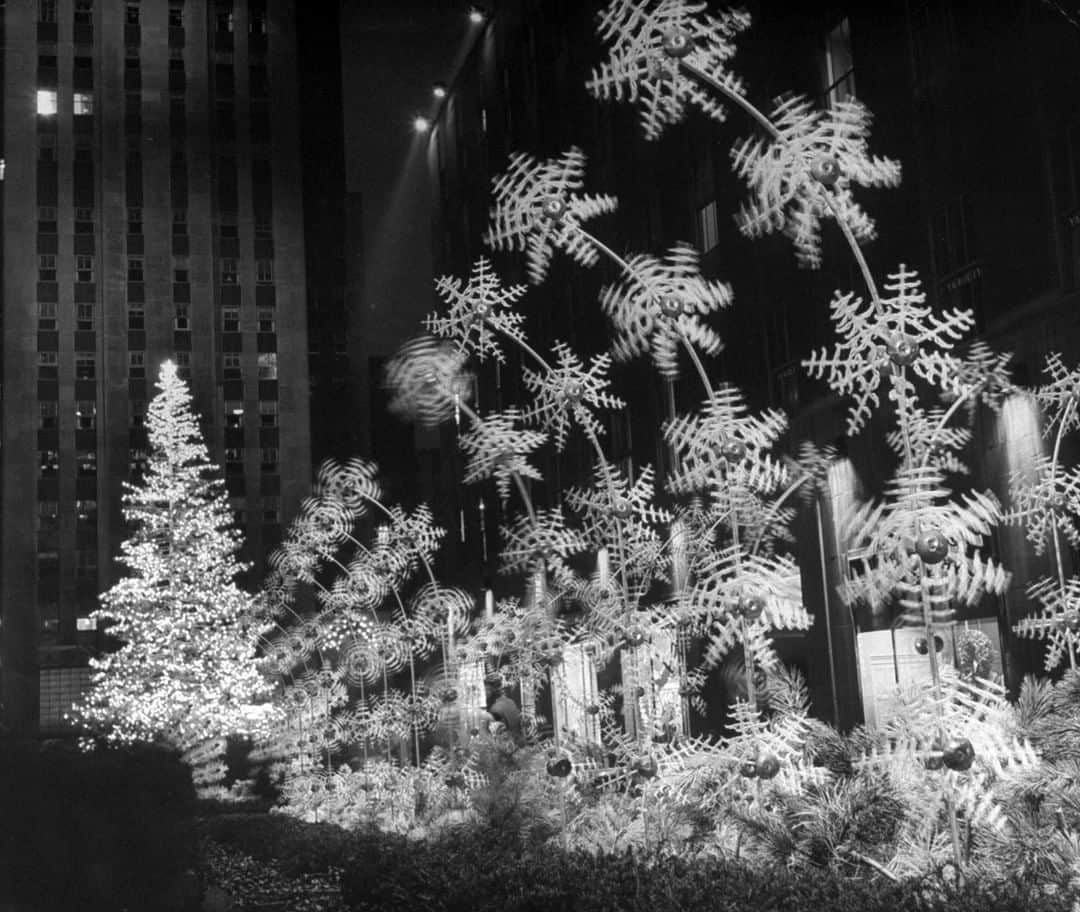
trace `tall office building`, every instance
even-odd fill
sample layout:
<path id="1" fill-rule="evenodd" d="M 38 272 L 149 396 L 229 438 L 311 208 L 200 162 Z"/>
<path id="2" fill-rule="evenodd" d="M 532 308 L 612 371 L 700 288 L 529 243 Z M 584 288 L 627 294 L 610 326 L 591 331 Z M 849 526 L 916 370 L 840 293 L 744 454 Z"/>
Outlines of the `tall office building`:
<path id="1" fill-rule="evenodd" d="M 224 470 L 229 494 L 255 560 L 277 541 L 283 515 L 291 514 L 310 484 L 309 398 L 294 6 L 291 0 L 27 0 L 3 7 L 2 266 L 2 448 L 0 452 L 0 574 L 2 694 L 7 725 L 24 732 L 55 729 L 86 677 L 86 659 L 103 641 L 87 620 L 99 594 L 123 572 L 114 560 L 125 534 L 121 505 L 122 484 L 137 477 L 148 453 L 144 418 L 160 362 L 171 357 L 189 380 L 211 453 Z"/>

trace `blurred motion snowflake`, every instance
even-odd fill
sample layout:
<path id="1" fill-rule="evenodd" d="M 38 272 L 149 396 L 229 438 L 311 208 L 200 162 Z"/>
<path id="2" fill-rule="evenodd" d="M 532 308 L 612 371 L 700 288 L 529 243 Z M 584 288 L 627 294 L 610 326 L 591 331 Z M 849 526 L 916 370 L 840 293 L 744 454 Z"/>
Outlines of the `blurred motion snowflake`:
<path id="1" fill-rule="evenodd" d="M 528 462 L 528 455 L 546 440 L 546 434 L 515 427 L 521 419 L 520 411 L 514 407 L 485 416 L 459 437 L 459 445 L 468 458 L 464 476 L 465 483 L 473 483 L 493 477 L 502 502 L 507 501 L 513 476 L 541 481 L 542 473 Z"/>
<path id="2" fill-rule="evenodd" d="M 426 426 L 434 426 L 454 415 L 459 399 L 467 399 L 472 387 L 465 372 L 465 355 L 448 343 L 427 336 L 418 338 L 404 344 L 387 364 L 385 371 L 385 385 L 391 397 L 387 407 L 391 412 L 407 419 L 415 420 Z"/>

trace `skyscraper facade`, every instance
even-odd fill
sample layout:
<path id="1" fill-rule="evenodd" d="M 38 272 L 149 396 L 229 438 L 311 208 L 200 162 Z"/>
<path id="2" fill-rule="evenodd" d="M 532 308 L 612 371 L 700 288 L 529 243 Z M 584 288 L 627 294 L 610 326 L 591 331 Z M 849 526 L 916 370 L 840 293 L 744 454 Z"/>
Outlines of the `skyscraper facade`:
<path id="1" fill-rule="evenodd" d="M 137 479 L 149 452 L 143 421 L 160 362 L 171 357 L 189 381 L 211 453 L 224 470 L 228 491 L 253 559 L 279 540 L 281 521 L 306 493 L 310 479 L 309 392 L 294 3 L 288 0 L 29 0 L 3 9 L 2 263 L 3 383 L 0 465 L 0 648 L 3 718 L 16 731 L 55 730 L 86 677 L 87 658 L 105 643 L 89 617 L 100 593 L 123 572 L 114 560 L 126 532 L 120 507 L 123 483 Z"/>

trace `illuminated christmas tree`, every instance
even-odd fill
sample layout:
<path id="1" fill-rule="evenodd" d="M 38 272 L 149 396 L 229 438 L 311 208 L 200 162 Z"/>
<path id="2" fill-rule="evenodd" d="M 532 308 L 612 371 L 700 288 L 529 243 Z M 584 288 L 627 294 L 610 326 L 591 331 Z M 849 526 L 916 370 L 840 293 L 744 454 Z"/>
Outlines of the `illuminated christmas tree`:
<path id="1" fill-rule="evenodd" d="M 93 615 L 108 626 L 108 634 L 120 641 L 120 648 L 92 661 L 91 687 L 74 710 L 76 721 L 112 742 L 157 741 L 184 748 L 221 734 L 256 731 L 266 721 L 271 709 L 262 702 L 272 687 L 255 665 L 256 635 L 251 596 L 236 585 L 235 578 L 247 568 L 235 557 L 243 542 L 233 523 L 225 491 L 206 450 L 187 387 L 171 361 L 162 364 L 155 397 L 148 408 L 147 427 L 152 453 L 140 483 L 127 485 L 122 507 L 132 535 L 122 544 L 120 560 L 130 573 L 101 596 L 101 608 Z"/>

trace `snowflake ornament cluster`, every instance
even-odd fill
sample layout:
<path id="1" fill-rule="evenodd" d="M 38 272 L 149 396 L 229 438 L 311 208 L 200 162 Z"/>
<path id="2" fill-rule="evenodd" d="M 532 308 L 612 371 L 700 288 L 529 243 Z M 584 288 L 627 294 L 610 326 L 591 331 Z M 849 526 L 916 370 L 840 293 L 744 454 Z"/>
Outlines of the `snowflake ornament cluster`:
<path id="1" fill-rule="evenodd" d="M 499 333 L 515 340 L 524 341 L 524 334 L 521 326 L 525 317 L 512 309 L 527 289 L 522 285 L 504 287 L 486 258 L 481 257 L 475 262 L 467 283 L 453 276 L 441 276 L 436 283 L 436 291 L 448 306 L 446 315 L 431 314 L 425 320 L 425 326 L 432 335 L 456 342 L 459 350 L 476 356 L 481 362 L 490 356 L 502 363 L 506 359 L 499 340 Z"/>
<path id="2" fill-rule="evenodd" d="M 869 155 L 867 139 L 871 118 L 870 112 L 857 101 L 838 102 L 826 111 L 815 109 L 809 100 L 795 95 L 778 101 L 771 118 L 776 133 L 768 139 L 758 136 L 746 138 L 732 148 L 733 170 L 748 183 L 752 198 L 742 206 L 736 219 L 743 234 L 752 238 L 782 231 L 793 240 L 799 263 L 815 269 L 821 265 L 821 219 L 831 217 L 843 222 L 857 241 L 865 243 L 875 239 L 875 224 L 853 197 L 852 184 L 867 187 L 893 187 L 899 184 L 901 171 L 898 162 Z"/>
<path id="3" fill-rule="evenodd" d="M 673 379 L 679 376 L 678 351 L 680 343 L 691 345 L 708 355 L 716 355 L 724 346 L 718 334 L 700 319 L 732 304 L 733 296 L 730 283 L 705 280 L 700 274 L 698 251 L 689 245 L 680 244 L 673 247 L 662 261 L 647 255 L 639 255 L 627 260 L 628 274 L 619 284 L 603 288 L 600 298 L 601 305 L 612 321 L 616 332 L 612 352 L 618 361 L 627 361 L 650 352 L 654 364 L 663 376 Z"/>
<path id="4" fill-rule="evenodd" d="M 974 316 L 970 310 L 953 310 L 938 314 L 925 304 L 926 296 L 916 273 L 901 265 L 898 272 L 889 275 L 884 287 L 889 294 L 863 307 L 863 300 L 852 293 L 836 293 L 830 307 L 832 320 L 841 339 L 831 351 L 823 349 L 802 362 L 812 377 L 824 379 L 835 392 L 855 398 L 848 419 L 847 433 L 853 436 L 861 430 L 880 401 L 878 391 L 883 375 L 891 377 L 893 401 L 910 398 L 910 384 L 903 380 L 902 370 L 907 367 L 924 380 L 949 389 L 954 375 L 953 361 L 942 356 L 942 350 L 948 351 L 962 335 L 974 326 Z"/>
<path id="5" fill-rule="evenodd" d="M 542 425 L 553 437 L 558 451 L 564 449 L 571 420 L 576 421 L 589 434 L 596 435 L 604 433 L 603 426 L 592 410 L 597 408 L 620 409 L 626 406 L 625 402 L 607 391 L 609 381 L 607 375 L 611 365 L 610 355 L 602 354 L 594 357 L 588 369 L 584 368 L 580 359 L 565 343 L 556 342 L 553 347 L 558 366 L 542 372 L 523 369 L 523 380 L 526 388 L 534 397 L 534 401 L 522 414 L 525 423 Z"/>
<path id="6" fill-rule="evenodd" d="M 598 253 L 589 236 L 580 227 L 583 221 L 615 211 L 618 202 L 610 195 L 583 195 L 586 157 L 580 149 L 573 147 L 561 156 L 541 162 L 526 153 L 512 153 L 507 171 L 494 179 L 492 191 L 494 199 L 488 228 L 483 237 L 484 243 L 493 249 L 526 251 L 528 277 L 532 284 L 540 284 L 546 276 L 555 250 L 562 250 L 583 266 L 593 266 L 598 258 Z"/>
<path id="7" fill-rule="evenodd" d="M 746 93 L 741 80 L 726 68 L 735 52 L 734 38 L 751 24 L 749 14 L 734 10 L 713 15 L 706 12 L 708 5 L 680 0 L 613 0 L 598 16 L 598 35 L 610 48 L 609 59 L 594 70 L 585 87 L 597 99 L 623 101 L 639 105 L 641 125 L 648 140 L 657 140 L 667 126 L 682 122 L 690 104 L 717 121 L 725 120 L 726 108 L 679 65 L 682 61 L 706 74 L 732 96 Z"/>

